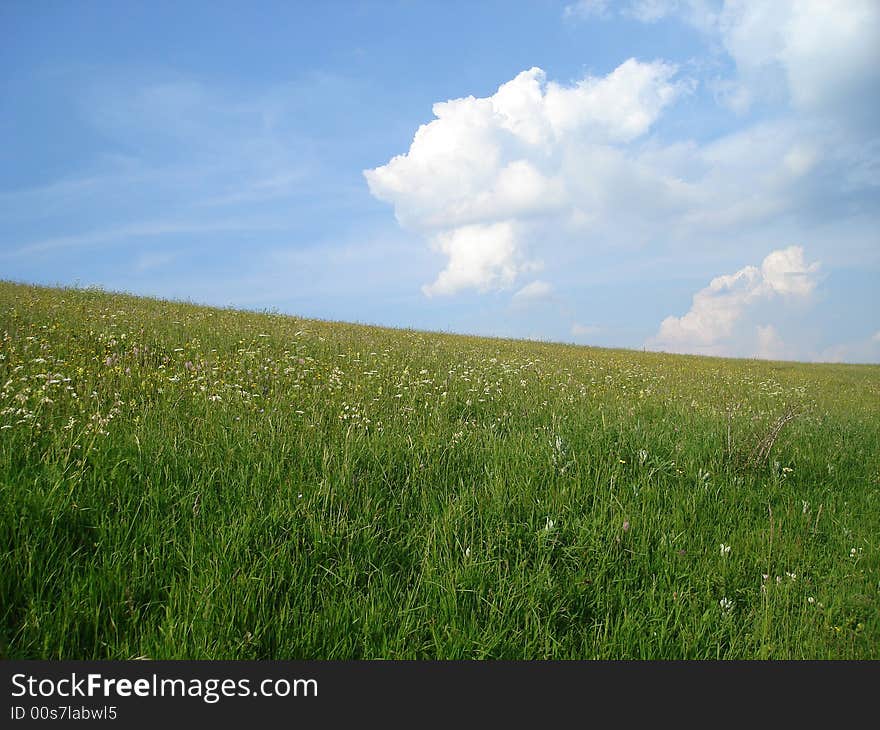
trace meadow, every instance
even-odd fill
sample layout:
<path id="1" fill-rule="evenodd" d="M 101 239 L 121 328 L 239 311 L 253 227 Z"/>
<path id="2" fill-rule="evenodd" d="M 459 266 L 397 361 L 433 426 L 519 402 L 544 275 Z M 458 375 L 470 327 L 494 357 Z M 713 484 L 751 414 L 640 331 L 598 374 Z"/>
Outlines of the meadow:
<path id="1" fill-rule="evenodd" d="M 38 659 L 220 658 L 321 659 L 378 658 L 507 659 L 880 659 L 880 367 L 718 359 L 396 330 L 198 306 L 84 289 L 52 289 L 0 282 L 0 657 Z"/>

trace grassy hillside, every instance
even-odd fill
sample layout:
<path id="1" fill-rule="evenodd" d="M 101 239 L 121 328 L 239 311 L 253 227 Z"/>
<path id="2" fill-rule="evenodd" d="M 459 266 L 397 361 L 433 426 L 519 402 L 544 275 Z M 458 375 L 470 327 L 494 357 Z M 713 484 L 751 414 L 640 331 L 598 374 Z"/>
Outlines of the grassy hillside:
<path id="1" fill-rule="evenodd" d="M 880 658 L 880 367 L 736 361 L 400 331 L 216 309 L 81 290 L 44 289 L 0 282 L 0 655 L 27 658 Z"/>

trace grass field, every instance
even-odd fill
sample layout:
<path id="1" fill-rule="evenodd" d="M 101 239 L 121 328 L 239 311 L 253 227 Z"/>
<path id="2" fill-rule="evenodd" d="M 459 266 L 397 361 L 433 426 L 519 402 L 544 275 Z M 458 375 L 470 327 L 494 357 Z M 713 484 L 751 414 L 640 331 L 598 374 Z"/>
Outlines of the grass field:
<path id="1" fill-rule="evenodd" d="M 874 658 L 880 654 L 880 366 L 822 365 L 702 358 L 394 330 L 203 307 L 86 290 L 48 289 L 0 282 L 0 655 L 10 658 Z"/>

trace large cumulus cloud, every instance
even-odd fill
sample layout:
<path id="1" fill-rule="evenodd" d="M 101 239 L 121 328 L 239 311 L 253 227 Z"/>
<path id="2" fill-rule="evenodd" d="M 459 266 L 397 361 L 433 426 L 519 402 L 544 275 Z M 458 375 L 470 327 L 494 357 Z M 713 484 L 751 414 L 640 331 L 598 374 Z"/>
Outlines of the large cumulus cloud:
<path id="1" fill-rule="evenodd" d="M 662 62 L 644 63 L 631 58 L 605 77 L 587 77 L 569 86 L 550 81 L 539 67 L 524 71 L 486 98 L 465 97 L 433 105 L 434 120 L 418 129 L 408 152 L 364 173 L 373 196 L 392 204 L 401 226 L 426 235 L 432 247 L 448 256 L 448 264 L 433 283 L 424 287 L 425 294 L 451 294 L 468 287 L 483 290 L 511 287 L 521 273 L 541 266 L 527 245 L 536 223 L 549 218 L 586 219 L 596 215 L 608 192 L 592 181 L 632 175 L 631 165 L 620 156 L 619 148 L 646 133 L 665 107 L 688 88 L 687 82 L 674 79 L 676 67 Z"/>

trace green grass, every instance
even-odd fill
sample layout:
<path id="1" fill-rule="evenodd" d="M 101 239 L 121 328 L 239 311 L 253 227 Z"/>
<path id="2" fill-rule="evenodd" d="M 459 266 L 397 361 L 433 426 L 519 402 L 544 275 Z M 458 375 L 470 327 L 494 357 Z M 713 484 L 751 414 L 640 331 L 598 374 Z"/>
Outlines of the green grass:
<path id="1" fill-rule="evenodd" d="M 40 288 L 0 282 L 0 655 L 10 658 L 712 658 L 880 658 L 880 367 L 714 359 L 414 332 L 216 309 L 86 290 Z M 756 448 L 790 408 L 795 412 L 762 460 Z"/>

